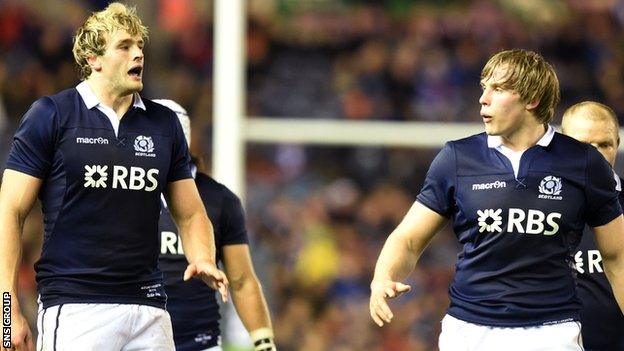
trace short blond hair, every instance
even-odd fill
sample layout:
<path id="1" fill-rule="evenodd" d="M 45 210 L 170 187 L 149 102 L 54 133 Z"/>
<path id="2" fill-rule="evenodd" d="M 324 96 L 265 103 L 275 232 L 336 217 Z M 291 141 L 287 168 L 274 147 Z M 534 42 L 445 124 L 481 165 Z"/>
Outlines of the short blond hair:
<path id="1" fill-rule="evenodd" d="M 534 109 L 534 113 L 538 121 L 544 124 L 551 122 L 554 116 L 555 109 L 560 100 L 560 94 L 559 81 L 553 68 L 542 56 L 535 52 L 521 49 L 514 49 L 500 52 L 491 57 L 484 67 L 481 73 L 481 80 L 485 80 L 491 77 L 496 68 L 503 67 L 507 69 L 506 75 L 501 83 L 503 88 L 513 90 L 518 93 L 523 101 L 528 102 L 538 101 L 538 106 Z"/>
<path id="2" fill-rule="evenodd" d="M 614 111 L 608 106 L 598 102 L 592 101 L 583 101 L 569 107 L 563 114 L 561 127 L 563 132 L 565 133 L 566 128 L 570 120 L 574 116 L 581 116 L 584 118 L 594 121 L 602 121 L 607 120 L 611 122 L 614 128 L 614 132 L 616 133 L 616 138 L 619 143 L 619 121 Z"/>
<path id="3" fill-rule="evenodd" d="M 80 79 L 83 80 L 89 77 L 92 72 L 87 60 L 88 56 L 95 55 L 100 56 L 104 54 L 107 46 L 106 35 L 109 35 L 118 30 L 124 30 L 133 36 L 140 35 L 145 42 L 148 37 L 148 28 L 142 24 L 141 20 L 136 13 L 136 8 L 127 6 L 121 3 L 114 2 L 110 4 L 103 10 L 99 12 L 94 12 L 77 31 L 73 41 L 73 55 L 78 67 Z"/>

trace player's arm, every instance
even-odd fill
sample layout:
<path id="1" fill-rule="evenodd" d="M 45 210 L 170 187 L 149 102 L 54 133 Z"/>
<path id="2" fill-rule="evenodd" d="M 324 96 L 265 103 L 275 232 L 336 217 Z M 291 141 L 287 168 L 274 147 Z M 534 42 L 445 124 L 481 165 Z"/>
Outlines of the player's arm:
<path id="1" fill-rule="evenodd" d="M 387 303 L 387 299 L 393 298 L 405 292 L 409 291 L 410 287 L 400 282 L 412 272 L 420 255 L 436 233 L 443 227 L 448 219 L 418 202 L 415 202 L 401 222 L 386 240 L 376 264 L 374 277 L 371 283 L 370 312 L 372 318 L 378 326 L 383 326 L 384 322 L 389 323 L 393 317 L 392 313 Z"/>
<path id="2" fill-rule="evenodd" d="M 17 289 L 18 272 L 21 261 L 21 236 L 25 219 L 35 202 L 42 183 L 41 179 L 14 170 L 8 169 L 4 172 L 0 194 L 0 278 L 0 285 L 2 294 L 9 293 L 11 297 L 11 332 L 12 344 L 15 350 L 34 350 L 31 331 L 27 322 L 21 311 L 18 300 Z"/>
<path id="3" fill-rule="evenodd" d="M 594 227 L 596 242 L 601 254 L 605 273 L 610 283 L 616 299 L 621 310 L 624 314 L 624 217 L 620 215 L 610 222 L 602 226 Z"/>
<path id="4" fill-rule="evenodd" d="M 168 183 L 168 203 L 173 217 L 177 225 L 185 254 L 189 264 L 184 274 L 184 281 L 196 275 L 214 289 L 220 292 L 224 301 L 227 301 L 227 289 L 228 281 L 224 273 L 217 269 L 216 265 L 214 236 L 212 224 L 209 220 L 193 179 L 189 178 Z"/>
<path id="5" fill-rule="evenodd" d="M 267 306 L 260 283 L 255 273 L 250 255 L 248 244 L 223 245 L 223 261 L 226 274 L 230 283 L 230 288 L 235 308 L 245 327 L 249 331 L 255 346 L 255 350 L 263 350 L 270 351 L 275 350 L 272 327 L 270 317 Z"/>

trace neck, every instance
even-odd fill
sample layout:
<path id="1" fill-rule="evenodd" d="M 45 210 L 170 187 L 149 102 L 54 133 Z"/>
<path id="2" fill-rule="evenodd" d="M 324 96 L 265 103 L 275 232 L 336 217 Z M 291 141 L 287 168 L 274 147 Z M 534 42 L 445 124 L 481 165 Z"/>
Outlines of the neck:
<path id="1" fill-rule="evenodd" d="M 501 135 L 503 145 L 509 148 L 514 151 L 524 151 L 533 146 L 544 136 L 547 130 L 547 125 L 536 123 L 538 124 L 525 126 L 508 135 Z"/>
<path id="2" fill-rule="evenodd" d="M 133 93 L 127 93 L 121 94 L 117 92 L 112 88 L 111 84 L 95 77 L 89 77 L 86 81 L 100 102 L 104 105 L 114 110 L 118 117 L 121 118 L 130 108 L 133 102 Z"/>

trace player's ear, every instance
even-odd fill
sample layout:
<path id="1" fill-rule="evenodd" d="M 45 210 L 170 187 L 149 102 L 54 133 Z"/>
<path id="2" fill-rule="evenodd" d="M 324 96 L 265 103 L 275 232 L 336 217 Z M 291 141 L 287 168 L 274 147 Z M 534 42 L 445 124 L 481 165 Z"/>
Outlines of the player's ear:
<path id="1" fill-rule="evenodd" d="M 86 60 L 92 71 L 101 71 L 102 67 L 101 59 L 100 56 L 93 54 L 89 55 L 88 55 Z"/>
<path id="2" fill-rule="evenodd" d="M 539 99 L 534 99 L 536 100 L 530 101 L 525 105 L 525 107 L 527 110 L 532 110 L 536 108 L 539 105 L 540 101 Z"/>

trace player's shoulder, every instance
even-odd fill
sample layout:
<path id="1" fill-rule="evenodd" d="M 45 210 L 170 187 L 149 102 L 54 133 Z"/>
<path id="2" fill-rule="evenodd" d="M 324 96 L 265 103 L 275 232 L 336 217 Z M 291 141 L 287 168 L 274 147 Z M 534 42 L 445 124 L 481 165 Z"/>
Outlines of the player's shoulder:
<path id="1" fill-rule="evenodd" d="M 80 94 L 77 89 L 75 87 L 62 90 L 54 94 L 47 96 L 48 97 L 53 100 L 57 102 L 71 101 L 75 101 L 76 98 L 80 96 Z"/>
<path id="2" fill-rule="evenodd" d="M 605 161 L 604 158 L 597 149 L 588 143 L 584 143 L 561 133 L 556 132 L 548 148 L 553 155 L 561 162 L 565 162 L 568 161 L 569 163 L 581 165 L 589 163 L 591 165 Z"/>
<path id="3" fill-rule="evenodd" d="M 232 201 L 234 200 L 239 201 L 238 196 L 231 191 L 228 187 L 221 183 L 217 181 L 209 175 L 202 172 L 197 172 L 195 179 L 197 186 L 199 191 L 203 193 L 210 193 L 212 196 L 217 197 L 225 201 Z"/>
<path id="4" fill-rule="evenodd" d="M 151 117 L 159 117 L 167 119 L 177 119 L 175 112 L 168 107 L 153 101 L 150 99 L 143 97 L 141 97 L 146 109 L 147 114 Z"/>
<path id="5" fill-rule="evenodd" d="M 487 143 L 487 136 L 485 132 L 473 135 L 464 138 L 448 141 L 441 152 L 449 155 L 453 155 L 454 158 L 458 160 L 465 159 L 482 158 L 486 156 L 486 151 L 488 150 Z"/>
<path id="6" fill-rule="evenodd" d="M 73 109 L 75 107 L 79 93 L 74 87 L 70 89 L 66 89 L 51 95 L 44 96 L 38 99 L 33 103 L 33 107 L 49 111 L 55 111 L 61 108 L 68 108 Z"/>
<path id="7" fill-rule="evenodd" d="M 36 123 L 48 123 L 59 118 L 59 116 L 64 115 L 63 111 L 75 110 L 76 96 L 72 89 L 67 89 L 55 94 L 43 96 L 34 101 L 25 115 L 24 118 Z"/>
<path id="8" fill-rule="evenodd" d="M 487 146 L 487 136 L 485 132 L 477 134 L 473 135 L 464 138 L 448 141 L 446 145 L 456 148 L 460 147 L 461 148 L 471 149 L 472 148 L 482 148 L 483 146 Z"/>
<path id="9" fill-rule="evenodd" d="M 587 151 L 594 148 L 589 144 L 581 142 L 567 135 L 557 132 L 555 132 L 550 146 L 562 149 L 570 153 L 578 152 L 583 153 L 589 152 Z"/>

